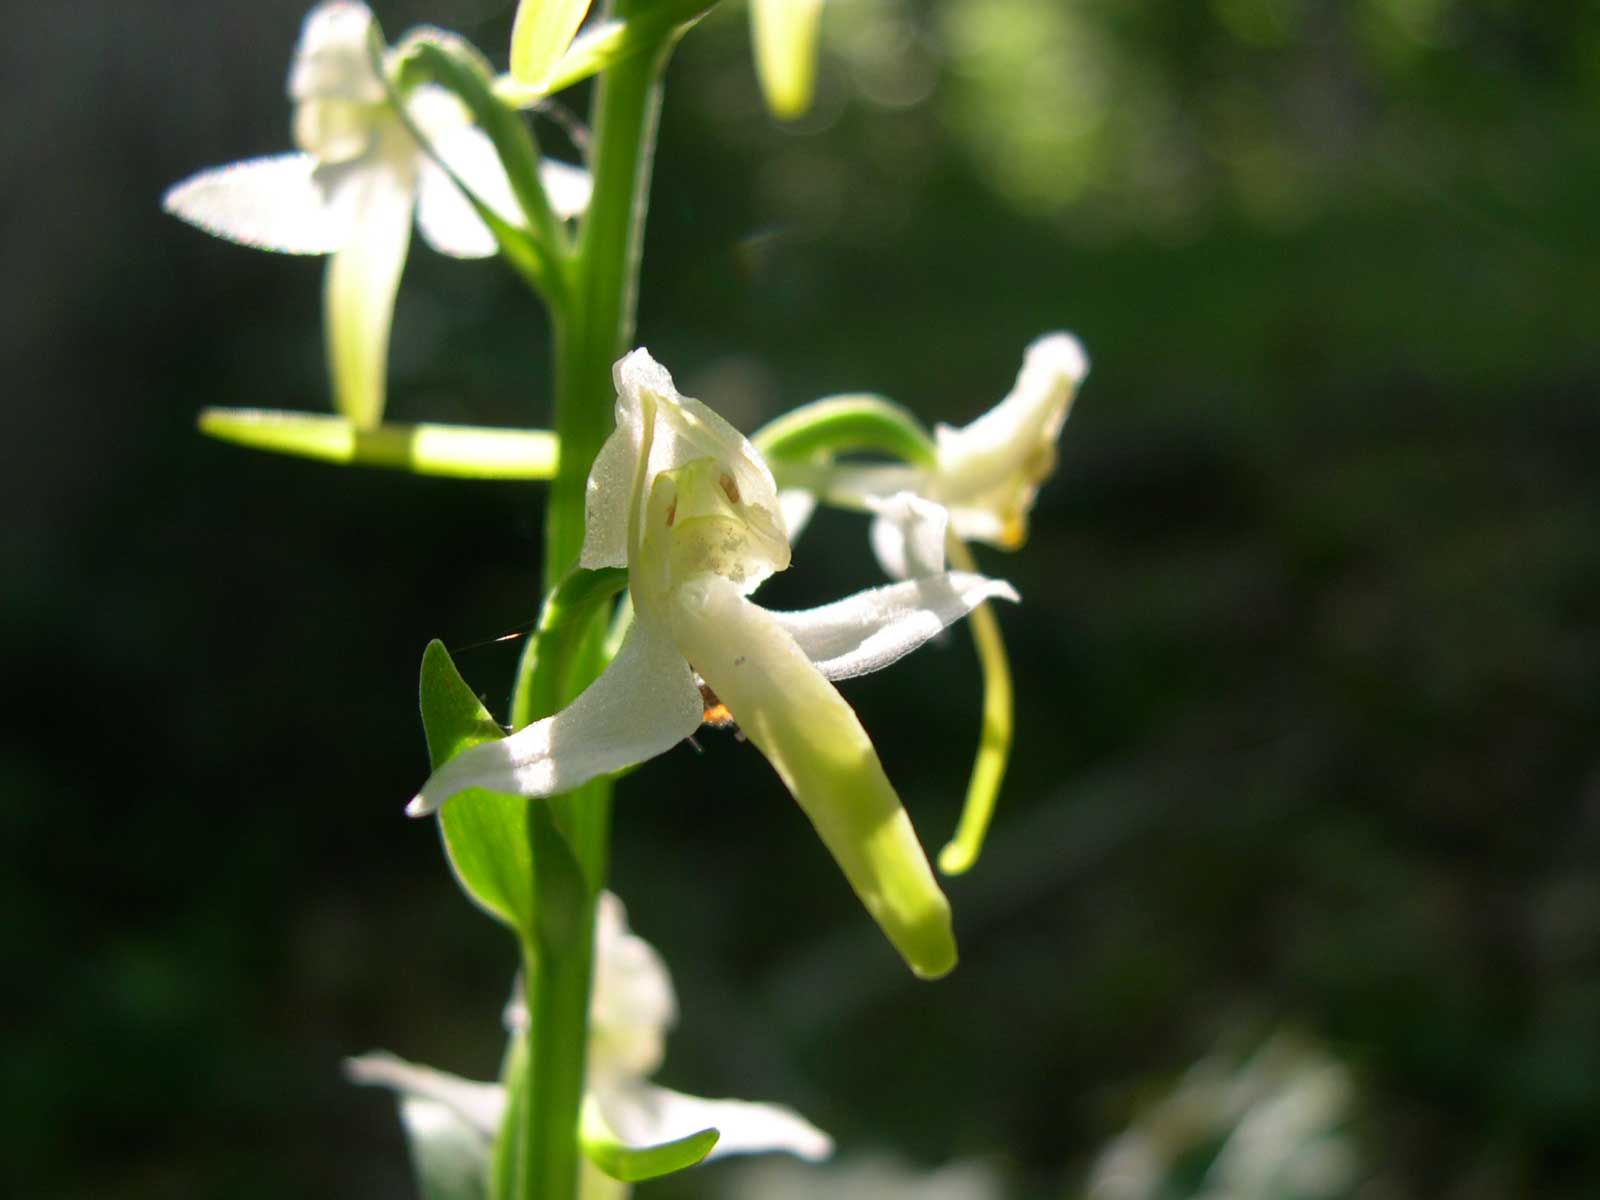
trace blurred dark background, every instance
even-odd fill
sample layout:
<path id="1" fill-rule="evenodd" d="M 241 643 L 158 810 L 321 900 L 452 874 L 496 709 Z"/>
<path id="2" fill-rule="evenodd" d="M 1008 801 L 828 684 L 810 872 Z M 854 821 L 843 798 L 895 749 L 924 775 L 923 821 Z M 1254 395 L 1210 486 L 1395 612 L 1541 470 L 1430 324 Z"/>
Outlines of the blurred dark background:
<path id="1" fill-rule="evenodd" d="M 684 1012 L 661 1081 L 694 1092 L 787 1100 L 853 1148 L 891 1148 L 916 1163 L 985 1158 L 1017 1196 L 1080 1195 L 1099 1152 L 1198 1059 L 1290 1027 L 1342 1064 L 1359 1088 L 1346 1122 L 1362 1197 L 1600 1195 L 1600 547 L 1600 302 L 1600 9 L 1582 0 L 1235 0 L 1130 6 L 1106 0 L 830 0 L 817 112 L 794 130 L 774 127 L 758 104 L 742 5 L 717 12 L 685 40 L 668 78 L 638 336 L 696 394 L 746 428 L 820 393 L 868 388 L 961 423 L 1002 396 L 1033 336 L 1071 328 L 1094 361 L 1024 553 L 981 556 L 1026 598 L 1001 616 L 1019 674 L 1017 752 L 988 851 L 972 875 L 949 882 L 965 961 L 946 983 L 919 985 L 900 967 L 761 758 L 715 734 L 631 777 L 619 795 L 614 885 L 674 969 Z M 0 46 L 5 111 L 1 338 L 7 398 L 0 634 L 11 701 L 0 741 L 6 1018 L 0 1040 L 0 1172 L 25 1196 L 409 1196 L 411 1184 L 391 1101 L 341 1081 L 340 1057 L 377 1046 L 480 1078 L 495 1071 L 512 947 L 455 892 L 431 826 L 400 815 L 426 764 L 413 695 L 425 641 L 468 647 L 532 617 L 542 498 L 538 487 L 421 480 L 263 457 L 200 439 L 192 424 L 202 404 L 325 409 L 319 262 L 247 252 L 161 215 L 161 190 L 197 168 L 290 148 L 283 79 L 301 2 L 31 5 Z M 398 306 L 389 408 L 395 418 L 543 424 L 547 343 L 535 304 L 500 266 L 445 261 L 416 245 Z M 931 848 L 953 829 L 978 720 L 977 666 L 962 634 L 848 690 Z M 794 607 L 876 582 L 860 521 L 825 515 L 764 599 Z M 458 29 L 504 60 L 510 0 L 400 0 L 375 5 L 390 37 L 423 19 Z M 462 651 L 459 665 L 490 698 L 504 695 L 517 646 Z M 710 1173 L 644 1194 L 700 1195 Z"/>

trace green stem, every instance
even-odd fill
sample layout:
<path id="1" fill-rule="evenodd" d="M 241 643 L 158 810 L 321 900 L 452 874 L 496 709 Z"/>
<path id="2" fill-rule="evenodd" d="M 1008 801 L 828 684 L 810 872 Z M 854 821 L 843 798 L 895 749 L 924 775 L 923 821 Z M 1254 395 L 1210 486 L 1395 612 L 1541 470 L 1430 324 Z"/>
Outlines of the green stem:
<path id="1" fill-rule="evenodd" d="M 659 108 L 659 82 L 676 31 L 664 28 L 658 46 L 613 64 L 599 79 L 592 112 L 594 194 L 570 261 L 567 303 L 554 318 L 556 376 L 554 425 L 562 449 L 548 500 L 543 577 L 551 587 L 577 562 L 583 539 L 587 475 L 595 455 L 614 426 L 611 365 L 628 350 L 633 336 L 638 269 Z M 588 885 L 575 939 L 558 955 L 542 944 L 524 946 L 525 979 L 531 1020 L 526 1059 L 528 1104 L 522 1115 L 521 1200 L 565 1200 L 576 1195 L 579 1178 L 577 1137 L 584 1081 L 594 908 L 607 873 L 611 808 L 611 782 L 601 780 L 548 802 L 556 825 L 566 837 Z M 525 654 L 513 692 L 512 723 L 515 728 L 546 714 L 538 709 L 567 702 L 603 669 L 604 609 L 588 621 L 575 622 L 561 634 L 572 654 Z M 540 686 L 539 674 L 563 661 L 572 665 L 563 687 Z M 612 16 L 627 18 L 641 0 L 616 0 Z M 545 877 L 535 870 L 536 902 L 542 902 Z"/>

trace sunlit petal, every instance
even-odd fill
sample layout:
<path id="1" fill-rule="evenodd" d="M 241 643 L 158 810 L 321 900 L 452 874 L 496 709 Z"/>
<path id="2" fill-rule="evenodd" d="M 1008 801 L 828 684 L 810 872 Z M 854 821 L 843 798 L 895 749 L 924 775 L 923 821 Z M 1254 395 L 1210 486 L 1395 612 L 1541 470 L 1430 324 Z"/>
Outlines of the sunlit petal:
<path id="1" fill-rule="evenodd" d="M 472 786 L 534 798 L 567 792 L 596 777 L 642 762 L 666 751 L 694 732 L 701 720 L 703 701 L 684 657 L 654 624 L 636 621 L 608 669 L 568 707 L 501 740 L 482 744 L 455 757 L 433 774 L 407 808 L 408 815 L 423 816 L 433 812 L 456 793 Z"/>
<path id="2" fill-rule="evenodd" d="M 743 732 L 771 762 L 835 858 L 862 902 L 915 972 L 923 977 L 938 977 L 955 966 L 956 956 L 949 906 L 934 877 L 914 831 L 856 714 L 773 616 L 744 598 L 735 584 L 709 573 L 683 584 L 667 612 L 677 644 L 733 714 Z"/>
<path id="3" fill-rule="evenodd" d="M 641 478 L 651 480 L 702 458 L 715 459 L 726 472 L 753 534 L 765 540 L 774 559 L 764 574 L 750 576 L 743 585 L 748 592 L 768 573 L 788 566 L 787 540 L 772 474 L 763 459 L 735 428 L 700 401 L 679 394 L 668 372 L 641 348 L 622 358 L 612 369 L 617 390 L 616 429 L 600 451 L 588 481 L 585 539 L 580 565 L 590 569 L 628 563 L 628 533 L 648 499 L 648 486 L 639 488 L 641 457 L 646 456 Z"/>
<path id="4" fill-rule="evenodd" d="M 288 154 L 248 160 L 203 171 L 171 187 L 163 197 L 163 209 L 211 234 L 258 249 L 295 254 L 323 254 L 338 250 L 350 239 L 355 213 L 356 190 L 348 186 L 348 168 L 323 168 L 308 154 Z"/>
<path id="5" fill-rule="evenodd" d="M 784 1151 L 814 1162 L 826 1158 L 833 1152 L 832 1138 L 785 1106 L 744 1101 L 704 1099 L 641 1082 L 622 1087 L 594 1092 L 610 1129 L 627 1144 L 642 1146 L 664 1143 L 712 1127 L 721 1134 L 709 1157 L 713 1159 L 732 1155 Z"/>
<path id="6" fill-rule="evenodd" d="M 900 492 L 885 499 L 869 498 L 866 505 L 876 514 L 871 527 L 870 536 L 875 555 L 884 570 L 891 578 L 904 579 L 937 574 L 945 570 L 945 546 L 950 514 L 942 506 L 921 498 L 910 492 Z"/>
<path id="7" fill-rule="evenodd" d="M 916 649 L 988 599 L 1020 599 L 1009 583 L 966 572 L 946 572 L 868 590 L 824 606 L 797 612 L 771 612 L 771 616 L 793 639 L 827 679 L 845 679 L 883 669 Z"/>
<path id="8" fill-rule="evenodd" d="M 817 497 L 810 491 L 803 488 L 784 488 L 778 491 L 778 500 L 787 535 L 791 544 L 798 540 L 814 513 L 817 505 Z"/>
<path id="9" fill-rule="evenodd" d="M 427 1100 L 447 1107 L 471 1127 L 491 1139 L 498 1130 L 505 1106 L 505 1091 L 500 1085 L 467 1080 L 433 1068 L 411 1063 L 385 1052 L 375 1052 L 345 1061 L 347 1077 L 359 1084 L 387 1087 L 403 1096 Z"/>
<path id="10" fill-rule="evenodd" d="M 588 207 L 593 191 L 593 176 L 584 168 L 545 157 L 540 163 L 540 178 L 553 212 L 560 218 L 570 220 L 580 216 Z"/>
<path id="11" fill-rule="evenodd" d="M 376 20 L 367 5 L 349 0 L 327 0 L 307 14 L 293 54 L 287 86 L 289 97 L 294 101 L 335 100 L 367 104 L 381 103 L 386 95 L 383 85 L 372 65 L 368 44 Z"/>
<path id="12" fill-rule="evenodd" d="M 417 224 L 433 249 L 453 257 L 478 258 L 492 256 L 498 248 L 492 234 L 449 175 L 429 159 L 420 168 Z M 476 126 L 462 126 L 437 136 L 432 148 L 474 195 L 510 225 L 526 226 L 507 175 L 491 140 Z M 586 170 L 546 158 L 540 165 L 540 177 L 553 211 L 561 218 L 574 218 L 584 211 L 592 191 L 592 178 Z"/>
<path id="13" fill-rule="evenodd" d="M 1041 337 L 1028 347 L 1014 387 L 1003 401 L 963 428 L 938 425 L 935 430 L 939 464 L 932 496 L 950 509 L 952 528 L 959 537 L 1014 550 L 1026 540 L 1027 519 L 1039 486 L 1055 468 L 1057 440 L 1079 385 L 1088 372 L 1088 359 L 1077 339 L 1062 332 Z"/>
<path id="14" fill-rule="evenodd" d="M 415 182 L 411 164 L 382 159 L 359 168 L 358 215 L 350 239 L 331 256 L 325 282 L 325 330 L 336 409 L 360 428 L 373 428 L 381 420 L 385 401 L 387 356 L 396 294 L 409 245 Z"/>
<path id="15" fill-rule="evenodd" d="M 417 224 L 427 243 L 438 252 L 457 258 L 483 258 L 493 256 L 499 248 L 491 232 L 451 178 L 432 161 L 423 161 L 419 170 Z M 521 224 L 512 192 L 491 142 L 479 129 L 468 127 L 435 144 L 435 148 L 484 203 L 510 223 Z"/>

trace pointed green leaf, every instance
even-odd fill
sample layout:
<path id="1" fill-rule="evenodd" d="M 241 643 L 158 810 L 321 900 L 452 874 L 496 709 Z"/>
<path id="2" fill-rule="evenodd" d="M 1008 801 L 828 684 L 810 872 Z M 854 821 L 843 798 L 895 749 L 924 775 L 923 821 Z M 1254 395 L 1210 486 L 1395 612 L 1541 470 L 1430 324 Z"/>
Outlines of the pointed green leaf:
<path id="1" fill-rule="evenodd" d="M 592 1093 L 585 1096 L 580 1125 L 580 1143 L 586 1157 L 608 1176 L 624 1182 L 636 1183 L 684 1170 L 702 1162 L 715 1146 L 720 1135 L 717 1129 L 705 1129 L 668 1142 L 642 1147 L 627 1145 L 609 1126 L 599 1103 Z"/>
<path id="2" fill-rule="evenodd" d="M 504 731 L 461 677 L 442 642 L 436 639 L 427 646 L 422 663 L 419 688 L 422 716 L 431 765 L 435 770 L 467 748 L 506 736 Z"/>
<path id="3" fill-rule="evenodd" d="M 461 887 L 475 903 L 526 939 L 534 934 L 534 888 L 527 799 L 472 788 L 457 795 L 439 814 L 440 828 L 448 859 Z M 434 770 L 468 748 L 506 735 L 458 673 L 443 644 L 436 640 L 428 645 L 422 663 L 420 690 L 421 709 L 431 762 Z"/>
<path id="4" fill-rule="evenodd" d="M 344 417 L 281 410 L 208 408 L 201 412 L 198 423 L 200 431 L 219 440 L 251 448 L 332 463 L 406 470 L 416 474 L 459 478 L 545 480 L 555 476 L 559 455 L 559 440 L 546 430 L 500 429 L 459 425 L 386 423 L 372 429 L 360 429 Z"/>
<path id="5" fill-rule="evenodd" d="M 800 407 L 772 421 L 754 434 L 750 442 L 770 460 L 783 459 L 805 462 L 820 457 L 830 459 L 841 454 L 865 451 L 879 452 L 919 466 L 933 467 L 938 459 L 934 441 L 914 415 L 905 408 L 879 396 L 864 394 L 826 397 Z"/>
<path id="6" fill-rule="evenodd" d="M 515 81 L 530 87 L 543 87 L 557 62 L 566 52 L 589 10 L 591 0 L 521 0 L 514 23 L 510 53 L 510 72 Z"/>

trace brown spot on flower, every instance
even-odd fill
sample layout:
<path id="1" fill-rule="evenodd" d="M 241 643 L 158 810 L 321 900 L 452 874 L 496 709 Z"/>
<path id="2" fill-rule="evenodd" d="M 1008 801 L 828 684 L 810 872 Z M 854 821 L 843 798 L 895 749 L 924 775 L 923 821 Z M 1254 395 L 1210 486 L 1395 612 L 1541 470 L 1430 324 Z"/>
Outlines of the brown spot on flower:
<path id="1" fill-rule="evenodd" d="M 728 708 L 702 679 L 699 686 L 704 708 L 703 707 L 702 723 L 717 728 L 727 728 L 736 726 L 735 720 Z"/>

